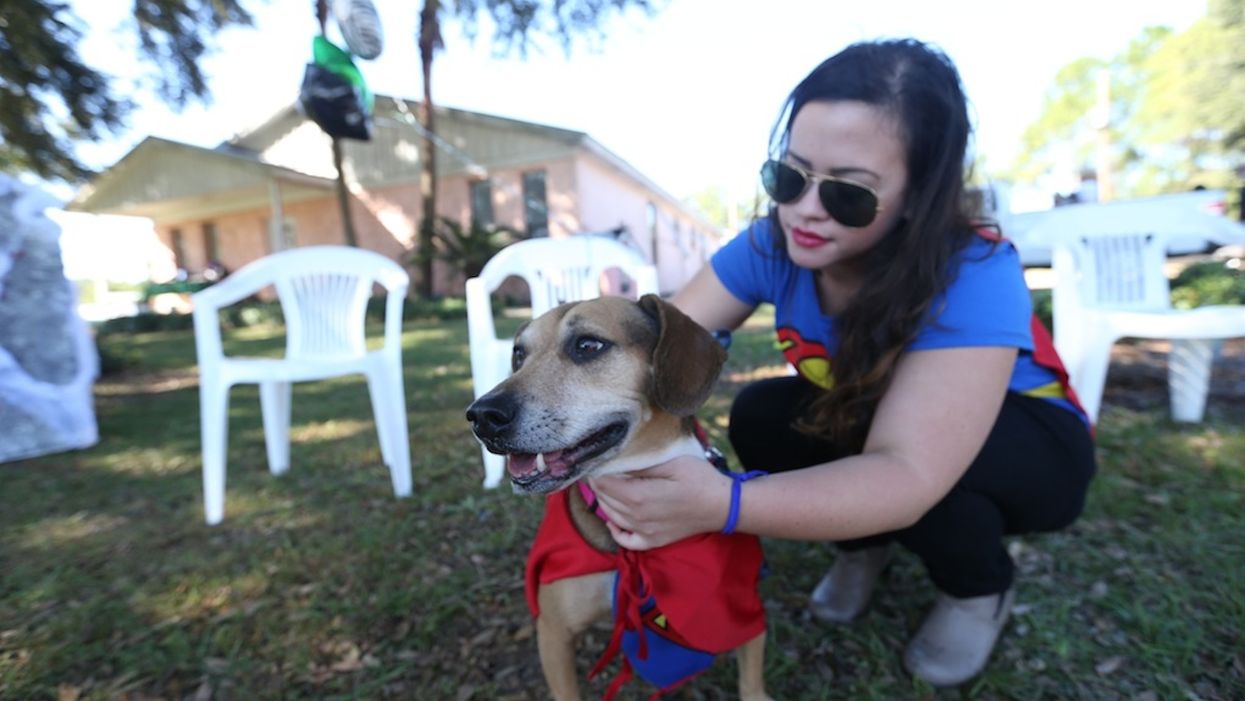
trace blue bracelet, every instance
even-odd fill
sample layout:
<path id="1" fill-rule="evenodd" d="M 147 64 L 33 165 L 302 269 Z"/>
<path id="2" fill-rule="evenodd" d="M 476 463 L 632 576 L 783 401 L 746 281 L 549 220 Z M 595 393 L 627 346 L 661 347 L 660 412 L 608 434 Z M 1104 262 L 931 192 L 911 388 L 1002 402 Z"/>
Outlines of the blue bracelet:
<path id="1" fill-rule="evenodd" d="M 732 472 L 727 474 L 732 480 L 731 501 L 727 519 L 721 533 L 728 535 L 733 533 L 738 523 L 740 507 L 742 483 L 755 478 L 767 475 L 766 471 L 755 470 L 742 473 Z"/>

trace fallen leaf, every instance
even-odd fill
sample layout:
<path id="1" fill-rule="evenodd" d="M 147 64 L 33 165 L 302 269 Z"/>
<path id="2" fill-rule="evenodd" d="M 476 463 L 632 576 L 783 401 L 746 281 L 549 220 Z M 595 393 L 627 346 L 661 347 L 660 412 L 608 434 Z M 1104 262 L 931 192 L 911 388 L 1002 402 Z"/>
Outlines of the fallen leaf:
<path id="1" fill-rule="evenodd" d="M 81 689 L 75 685 L 67 684 L 60 684 L 57 688 L 57 697 L 58 701 L 77 701 L 81 694 Z"/>
<path id="2" fill-rule="evenodd" d="M 351 642 L 344 642 L 338 646 L 337 650 L 342 656 L 335 662 L 329 668 L 336 672 L 352 672 L 362 668 L 363 664 L 361 652 L 358 646 Z"/>
<path id="3" fill-rule="evenodd" d="M 1125 661 L 1125 658 L 1121 656 L 1113 656 L 1098 663 L 1095 667 L 1095 671 L 1101 676 L 1105 676 L 1113 673 L 1121 667 Z"/>
<path id="4" fill-rule="evenodd" d="M 213 692 L 213 688 L 209 683 L 205 681 L 197 688 L 193 695 L 186 697 L 185 701 L 211 701 Z"/>

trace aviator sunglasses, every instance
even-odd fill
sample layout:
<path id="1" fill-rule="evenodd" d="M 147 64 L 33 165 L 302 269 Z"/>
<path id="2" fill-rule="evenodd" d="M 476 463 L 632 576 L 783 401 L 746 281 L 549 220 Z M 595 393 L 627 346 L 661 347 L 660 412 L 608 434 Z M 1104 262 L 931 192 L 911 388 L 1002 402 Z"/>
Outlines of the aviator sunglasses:
<path id="1" fill-rule="evenodd" d="M 810 172 L 801 168 L 779 160 L 767 160 L 760 170 L 763 187 L 772 199 L 779 204 L 789 204 L 801 198 L 812 183 L 816 183 L 818 198 L 827 213 L 842 225 L 854 228 L 869 226 L 881 209 L 877 192 L 868 186 L 849 180 Z"/>

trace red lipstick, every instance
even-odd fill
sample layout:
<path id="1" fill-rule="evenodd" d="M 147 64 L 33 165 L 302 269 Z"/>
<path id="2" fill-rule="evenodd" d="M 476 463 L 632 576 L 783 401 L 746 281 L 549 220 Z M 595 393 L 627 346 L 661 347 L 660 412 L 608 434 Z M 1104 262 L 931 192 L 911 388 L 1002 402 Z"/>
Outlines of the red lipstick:
<path id="1" fill-rule="evenodd" d="M 791 236 L 793 243 L 803 248 L 816 248 L 826 244 L 829 240 L 804 229 L 793 227 L 791 230 Z"/>

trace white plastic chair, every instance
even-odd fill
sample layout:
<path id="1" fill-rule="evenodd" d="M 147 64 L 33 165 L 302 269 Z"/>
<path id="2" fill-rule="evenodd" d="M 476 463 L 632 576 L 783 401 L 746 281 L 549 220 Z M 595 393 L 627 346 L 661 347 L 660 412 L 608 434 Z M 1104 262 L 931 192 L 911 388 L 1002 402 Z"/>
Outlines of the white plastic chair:
<path id="1" fill-rule="evenodd" d="M 563 303 L 601 297 L 601 278 L 605 272 L 617 268 L 633 280 L 635 296 L 658 292 L 656 268 L 644 261 L 637 251 L 608 238 L 593 236 L 576 236 L 561 239 L 541 238 L 524 240 L 510 245 L 491 258 L 478 276 L 466 281 L 466 293 L 470 354 L 474 394 L 478 398 L 509 376 L 513 338 L 498 338 L 489 297 L 509 276 L 521 277 L 529 287 L 533 318 Z M 504 457 L 490 453 L 481 446 L 485 471 L 484 488 L 497 487 L 504 474 Z"/>
<path id="2" fill-rule="evenodd" d="M 401 315 L 410 276 L 395 262 L 373 251 L 341 246 L 312 246 L 280 252 L 252 262 L 216 284 L 193 295 L 193 315 L 200 380 L 200 398 L 205 520 L 212 526 L 223 519 L 229 388 L 238 383 L 258 384 L 270 473 L 278 475 L 288 471 L 291 383 L 361 373 L 366 376 L 383 459 L 389 468 L 395 496 L 404 497 L 411 493 L 410 455 L 401 362 Z M 286 352 L 282 359 L 229 357 L 223 354 L 218 310 L 249 297 L 270 284 L 275 287 L 286 325 Z M 372 352 L 366 349 L 365 312 L 375 282 L 387 289 L 383 347 Z"/>
<path id="3" fill-rule="evenodd" d="M 1174 421 L 1197 423 L 1203 419 L 1212 363 L 1222 339 L 1245 336 L 1245 305 L 1208 306 L 1189 310 L 1172 310 L 1168 280 L 1164 273 L 1167 238 L 1160 234 L 1134 233 L 1112 233 L 1089 235 L 1066 234 L 1055 237 L 1051 261 L 1056 277 L 1052 303 L 1055 346 L 1070 373 L 1070 380 L 1091 420 L 1097 422 L 1113 343 L 1123 337 L 1170 339 L 1172 343 L 1168 361 L 1171 417 Z"/>

